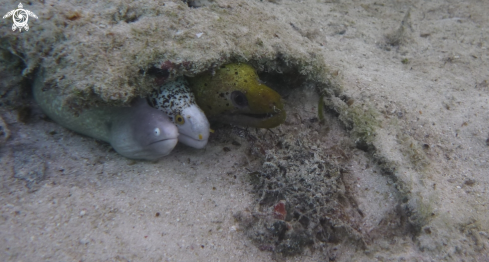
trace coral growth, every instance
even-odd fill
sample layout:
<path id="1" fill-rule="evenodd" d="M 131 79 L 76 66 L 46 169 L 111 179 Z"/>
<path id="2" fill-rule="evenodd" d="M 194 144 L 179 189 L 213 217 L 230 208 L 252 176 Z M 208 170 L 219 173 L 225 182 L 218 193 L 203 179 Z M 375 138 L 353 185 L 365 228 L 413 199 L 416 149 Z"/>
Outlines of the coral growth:
<path id="1" fill-rule="evenodd" d="M 346 241 L 351 241 L 363 247 L 363 240 L 358 228 L 362 219 L 362 214 L 357 208 L 356 204 L 349 195 L 342 180 L 345 166 L 332 159 L 331 153 L 320 147 L 316 147 L 313 142 L 318 137 L 302 135 L 297 136 L 288 135 L 283 137 L 255 143 L 253 147 L 257 149 L 254 153 L 261 155 L 262 148 L 271 148 L 265 150 L 264 162 L 261 170 L 249 174 L 254 182 L 254 190 L 258 197 L 256 209 L 241 212 L 235 215 L 236 219 L 241 223 L 248 235 L 262 249 L 286 256 L 300 254 L 305 247 L 316 248 L 323 247 L 328 244 L 336 244 Z"/>

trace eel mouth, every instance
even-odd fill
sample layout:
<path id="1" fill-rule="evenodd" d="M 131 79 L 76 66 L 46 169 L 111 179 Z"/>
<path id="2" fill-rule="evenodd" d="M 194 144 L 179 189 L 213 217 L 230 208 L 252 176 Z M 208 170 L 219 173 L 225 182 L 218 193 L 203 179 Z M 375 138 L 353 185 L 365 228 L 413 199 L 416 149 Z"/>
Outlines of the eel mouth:
<path id="1" fill-rule="evenodd" d="M 178 137 L 173 137 L 175 138 L 170 138 L 162 139 L 148 143 L 147 145 L 141 148 L 137 147 L 130 147 L 129 151 L 127 151 L 131 154 L 129 157 L 134 159 L 151 160 L 156 160 L 171 153 L 171 152 L 178 142 Z M 117 153 L 119 151 L 116 149 Z"/>
<path id="2" fill-rule="evenodd" d="M 178 137 L 174 137 L 176 138 L 169 138 L 160 140 L 154 141 L 148 144 L 148 146 L 158 143 L 172 140 L 178 140 Z"/>
<path id="3" fill-rule="evenodd" d="M 191 136 L 181 133 L 180 132 L 179 139 L 178 137 L 179 141 L 180 142 L 188 146 L 195 148 L 200 149 L 205 147 L 208 141 L 208 137 L 204 139 L 197 139 Z"/>
<path id="4" fill-rule="evenodd" d="M 190 139 L 197 142 L 198 141 L 204 141 L 208 139 L 197 139 L 189 135 L 183 134 L 185 133 L 180 133 L 179 135 L 179 139 L 184 137 L 185 138 Z"/>
<path id="5" fill-rule="evenodd" d="M 243 116 L 248 117 L 259 119 L 267 119 L 275 117 L 281 113 L 268 113 L 260 114 L 242 113 L 234 114 L 235 115 L 239 115 Z"/>
<path id="6" fill-rule="evenodd" d="M 224 120 L 237 125 L 247 126 L 259 128 L 272 128 L 277 126 L 285 122 L 286 115 L 284 110 L 278 112 L 257 114 L 249 113 L 233 113 L 223 114 L 215 118 L 217 120 Z"/>

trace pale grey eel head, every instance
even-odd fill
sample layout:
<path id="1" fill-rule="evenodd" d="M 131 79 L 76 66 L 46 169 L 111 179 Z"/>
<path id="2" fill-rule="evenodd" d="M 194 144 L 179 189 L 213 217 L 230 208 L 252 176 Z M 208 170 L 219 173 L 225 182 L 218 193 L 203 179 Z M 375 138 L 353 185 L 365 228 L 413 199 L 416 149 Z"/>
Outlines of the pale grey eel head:
<path id="1" fill-rule="evenodd" d="M 181 115 L 177 116 L 175 122 L 179 131 L 179 141 L 184 144 L 192 147 L 200 149 L 205 147 L 208 141 L 210 133 L 210 125 L 203 111 L 195 104 L 193 104 L 186 108 L 181 111 Z"/>
<path id="2" fill-rule="evenodd" d="M 178 142 L 178 129 L 170 120 L 166 114 L 154 108 L 150 107 L 144 99 L 140 99 L 131 107 L 123 109 L 112 124 L 111 129 L 111 139 L 110 143 L 117 152 L 129 158 L 149 160 L 155 160 L 169 154 Z"/>
<path id="3" fill-rule="evenodd" d="M 210 133 L 210 125 L 204 113 L 195 102 L 194 94 L 191 91 L 184 77 L 178 77 L 175 81 L 169 82 L 155 89 L 148 99 L 150 103 L 153 107 L 166 113 L 179 130 L 179 141 L 184 144 L 199 149 L 204 148 L 207 144 Z"/>

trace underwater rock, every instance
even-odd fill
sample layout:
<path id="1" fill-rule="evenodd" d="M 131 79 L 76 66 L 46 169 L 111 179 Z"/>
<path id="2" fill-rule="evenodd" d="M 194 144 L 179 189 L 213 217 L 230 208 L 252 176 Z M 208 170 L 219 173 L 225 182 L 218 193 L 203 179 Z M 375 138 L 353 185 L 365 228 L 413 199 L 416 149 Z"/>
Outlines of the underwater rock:
<path id="1" fill-rule="evenodd" d="M 203 109 L 209 120 L 235 124 L 237 125 L 261 128 L 272 128 L 284 123 L 286 116 L 282 100 L 279 94 L 267 86 L 261 83 L 253 67 L 249 65 L 241 63 L 234 63 L 221 66 L 214 74 L 208 73 L 201 74 L 193 78 L 188 79 L 192 90 L 196 98 L 198 105 Z"/>

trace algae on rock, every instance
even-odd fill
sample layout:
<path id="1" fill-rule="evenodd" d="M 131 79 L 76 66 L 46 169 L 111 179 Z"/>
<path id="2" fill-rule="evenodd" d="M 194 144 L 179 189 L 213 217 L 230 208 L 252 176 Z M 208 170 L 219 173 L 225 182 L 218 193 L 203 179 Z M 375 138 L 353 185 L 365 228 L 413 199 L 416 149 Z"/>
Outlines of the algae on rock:
<path id="1" fill-rule="evenodd" d="M 278 21 L 263 3 L 251 1 L 216 1 L 199 8 L 192 8 L 180 0 L 167 1 L 162 4 L 158 2 L 139 3 L 122 0 L 113 2 L 109 7 L 105 1 L 91 1 L 89 8 L 83 7 L 76 1 L 67 1 L 62 3 L 47 1 L 43 4 L 35 2 L 28 8 L 36 11 L 40 20 L 32 25 L 29 34 L 16 34 L 2 30 L 0 37 L 4 50 L 13 54 L 13 50 L 24 59 L 25 65 L 24 75 L 32 73 L 34 68 L 43 67 L 47 74 L 46 84 L 57 89 L 64 99 L 75 111 L 102 103 L 108 103 L 114 105 L 127 105 L 133 98 L 149 94 L 162 75 L 170 79 L 183 75 L 192 76 L 230 62 L 249 62 L 260 71 L 278 72 L 282 67 L 272 61 L 281 60 L 285 66 L 296 66 L 300 73 L 309 77 L 326 79 L 327 72 L 318 46 L 291 29 L 288 23 Z M 256 43 L 257 36 L 261 44 Z M 2 6 L 1 11 L 8 7 Z M 157 71 L 161 74 L 151 74 Z"/>

